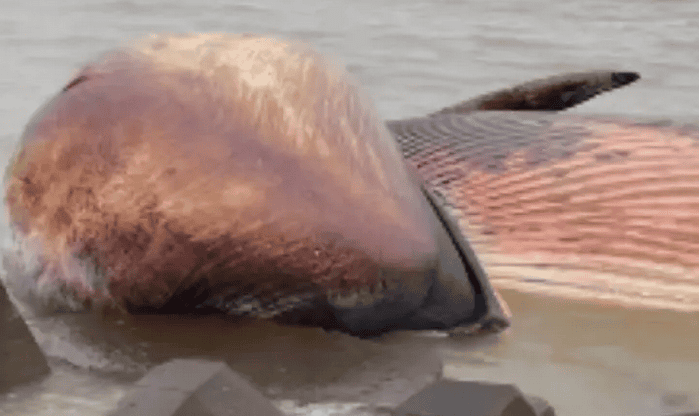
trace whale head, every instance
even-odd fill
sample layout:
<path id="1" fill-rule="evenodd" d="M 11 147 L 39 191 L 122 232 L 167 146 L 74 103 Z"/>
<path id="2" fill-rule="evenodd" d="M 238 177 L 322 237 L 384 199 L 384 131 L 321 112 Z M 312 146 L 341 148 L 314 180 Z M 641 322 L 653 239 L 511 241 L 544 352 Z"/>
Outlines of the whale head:
<path id="1" fill-rule="evenodd" d="M 450 329 L 477 325 L 499 329 L 507 325 L 508 317 L 471 248 L 442 203 L 406 165 L 391 134 L 350 75 L 305 44 L 248 35 L 156 35 L 107 54 L 85 66 L 28 124 L 6 176 L 7 203 L 16 236 L 38 248 L 44 267 L 35 278 L 37 287 L 58 287 L 81 305 L 108 302 L 133 313 L 150 312 L 184 313 L 214 310 L 342 330 L 363 337 L 401 329 Z"/>

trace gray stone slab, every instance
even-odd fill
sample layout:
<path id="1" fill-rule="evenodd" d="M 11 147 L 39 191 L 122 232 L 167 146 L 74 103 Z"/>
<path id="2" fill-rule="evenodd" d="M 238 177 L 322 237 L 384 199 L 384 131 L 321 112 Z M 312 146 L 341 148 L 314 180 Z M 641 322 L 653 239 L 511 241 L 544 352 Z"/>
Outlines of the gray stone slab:
<path id="1" fill-rule="evenodd" d="M 5 392 L 20 384 L 38 380 L 50 372 L 46 359 L 24 321 L 12 303 L 3 285 L 0 283 L 0 393 Z"/>
<path id="2" fill-rule="evenodd" d="M 281 412 L 275 407 L 245 379 L 233 371 L 225 363 L 200 360 L 178 359 L 154 368 L 136 383 L 136 389 L 120 401 L 117 410 L 110 415 L 115 416 L 135 416 L 139 415 L 166 416 L 282 416 Z"/>
<path id="3" fill-rule="evenodd" d="M 535 411 L 538 416 L 555 416 L 555 411 L 548 401 L 540 397 L 527 395 L 526 398 Z"/>
<path id="4" fill-rule="evenodd" d="M 537 416 L 535 410 L 522 393 L 516 386 L 508 384 L 497 384 L 475 381 L 463 381 L 439 380 L 412 396 L 393 411 L 393 416 L 462 416 L 466 415 L 481 416 Z"/>

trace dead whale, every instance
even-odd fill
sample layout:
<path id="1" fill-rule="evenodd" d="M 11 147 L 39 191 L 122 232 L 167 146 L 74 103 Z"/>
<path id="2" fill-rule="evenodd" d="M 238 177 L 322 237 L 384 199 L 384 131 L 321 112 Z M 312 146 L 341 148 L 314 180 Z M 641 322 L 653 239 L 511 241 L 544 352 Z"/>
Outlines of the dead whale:
<path id="1" fill-rule="evenodd" d="M 410 129 L 428 124 L 414 119 L 388 123 L 391 134 L 349 75 L 304 44 L 246 35 L 207 34 L 203 35 L 159 35 L 107 54 L 89 64 L 30 120 L 6 175 L 6 202 L 18 241 L 40 258 L 41 270 L 34 275 L 37 292 L 47 297 L 68 296 L 74 306 L 112 305 L 133 313 L 186 313 L 215 310 L 341 330 L 361 337 L 398 329 L 431 329 L 476 328 L 496 331 L 508 326 L 509 316 L 432 177 L 404 162 L 395 139 L 408 159 L 427 154 L 423 145 L 415 154 Z M 601 91 L 633 81 L 632 77 L 615 84 L 607 82 L 571 93 L 570 83 L 555 82 L 545 88 L 548 98 L 558 86 L 571 106 Z M 449 125 L 457 111 L 430 117 L 430 126 Z M 611 78 L 617 73 L 595 74 L 575 85 L 594 85 L 587 81 Z M 426 141 L 438 144 L 429 133 Z"/>

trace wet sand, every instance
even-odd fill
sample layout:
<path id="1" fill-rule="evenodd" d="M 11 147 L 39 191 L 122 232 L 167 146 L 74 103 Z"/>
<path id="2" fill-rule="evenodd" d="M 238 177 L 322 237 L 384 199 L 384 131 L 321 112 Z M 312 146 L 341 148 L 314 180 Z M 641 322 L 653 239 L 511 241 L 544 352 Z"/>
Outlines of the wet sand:
<path id="1" fill-rule="evenodd" d="M 383 414 L 440 375 L 457 379 L 477 379 L 516 383 L 525 393 L 538 395 L 550 401 L 559 415 L 661 415 L 699 409 L 699 313 L 636 309 L 508 291 L 502 293 L 514 313 L 513 328 L 498 336 L 451 339 L 429 332 L 403 332 L 368 341 L 317 329 L 286 327 L 266 322 L 215 317 L 140 316 L 127 318 L 81 314 L 35 317 L 28 319 L 37 339 L 49 358 L 54 373 L 41 383 L 20 388 L 0 399 L 0 413 L 9 415 L 102 414 L 113 408 L 147 368 L 175 357 L 204 357 L 223 360 L 252 381 L 287 414 L 336 414 L 340 415 Z"/>

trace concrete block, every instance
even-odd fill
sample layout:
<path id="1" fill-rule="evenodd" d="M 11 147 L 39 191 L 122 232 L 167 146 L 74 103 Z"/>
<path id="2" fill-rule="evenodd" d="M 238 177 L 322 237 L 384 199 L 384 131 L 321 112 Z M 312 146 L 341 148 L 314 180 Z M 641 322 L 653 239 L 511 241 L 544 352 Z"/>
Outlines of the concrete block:
<path id="1" fill-rule="evenodd" d="M 8 391 L 19 384 L 38 380 L 50 372 L 46 359 L 24 321 L 12 303 L 3 285 L 0 283 L 0 393 Z"/>
<path id="2" fill-rule="evenodd" d="M 463 381 L 439 380 L 412 396 L 393 411 L 393 416 L 537 416 L 536 411 L 522 393 L 516 386 L 508 384 L 496 384 L 474 381 Z"/>
<path id="3" fill-rule="evenodd" d="M 186 359 L 177 359 L 152 369 L 137 383 L 134 391 L 121 400 L 116 411 L 111 416 L 138 416 L 142 415 L 159 416 L 282 416 L 281 412 L 246 380 L 241 376 L 231 370 L 225 363 Z"/>
<path id="4" fill-rule="evenodd" d="M 555 411 L 548 401 L 542 398 L 535 396 L 526 395 L 527 400 L 534 409 L 537 416 L 555 416 Z"/>

